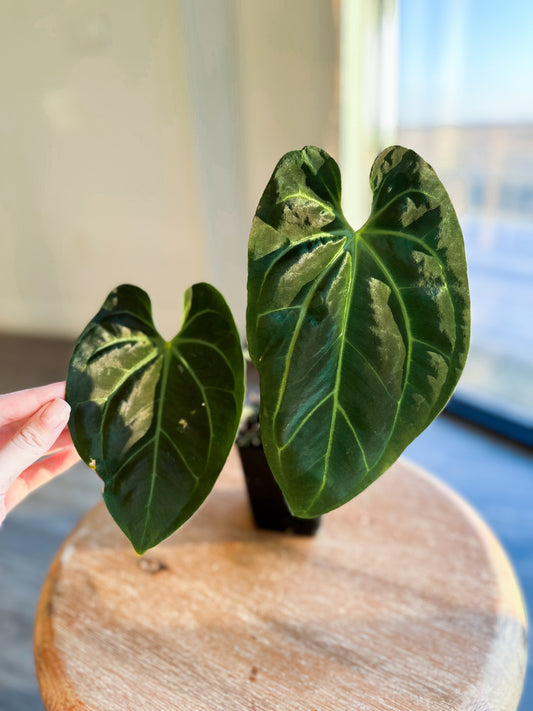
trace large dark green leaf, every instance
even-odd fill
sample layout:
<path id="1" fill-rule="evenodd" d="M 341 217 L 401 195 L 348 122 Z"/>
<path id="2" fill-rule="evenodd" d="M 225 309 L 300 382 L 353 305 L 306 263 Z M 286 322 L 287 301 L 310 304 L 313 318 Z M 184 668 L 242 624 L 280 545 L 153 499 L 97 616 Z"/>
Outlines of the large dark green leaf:
<path id="1" fill-rule="evenodd" d="M 448 401 L 465 363 L 469 338 L 469 296 L 462 234 L 450 199 L 431 167 L 414 152 L 400 147 L 387 148 L 375 161 L 370 177 L 373 199 L 370 218 L 362 228 L 354 232 L 341 211 L 341 180 L 337 163 L 321 149 L 310 147 L 285 155 L 278 164 L 258 206 L 250 234 L 247 325 L 249 353 L 259 371 L 261 383 L 261 432 L 268 460 L 294 514 L 303 517 L 317 516 L 348 501 L 382 474 L 414 438 L 431 422 Z"/>
<path id="2" fill-rule="evenodd" d="M 111 292 L 103 306 L 78 339 L 69 368 L 66 396 L 72 407 L 70 429 L 73 440 L 83 460 L 93 466 L 105 484 L 104 499 L 110 512 L 138 552 L 143 552 L 164 539 L 192 515 L 209 493 L 226 459 L 234 440 L 242 410 L 244 390 L 244 369 L 240 340 L 230 311 L 221 295 L 209 284 L 196 284 L 186 292 L 184 322 L 178 335 L 170 342 L 164 341 L 153 325 L 150 300 L 146 293 L 135 286 L 123 285 Z"/>

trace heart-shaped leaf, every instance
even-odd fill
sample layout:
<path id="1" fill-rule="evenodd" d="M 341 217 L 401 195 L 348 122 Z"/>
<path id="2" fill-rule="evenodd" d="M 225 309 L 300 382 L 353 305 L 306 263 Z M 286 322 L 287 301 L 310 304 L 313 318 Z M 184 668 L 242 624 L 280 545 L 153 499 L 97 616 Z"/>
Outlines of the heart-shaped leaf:
<path id="1" fill-rule="evenodd" d="M 123 285 L 111 292 L 101 309 L 80 336 L 73 352 L 67 380 L 66 397 L 72 408 L 70 432 L 82 459 L 92 466 L 105 483 L 103 496 L 109 511 L 140 554 L 169 535 L 193 514 L 209 493 L 231 449 L 242 412 L 244 392 L 244 366 L 239 336 L 230 311 L 223 298 L 211 285 L 200 283 L 186 292 L 184 322 L 178 335 L 167 343 L 153 326 L 149 296 L 136 286 Z"/>
<path id="2" fill-rule="evenodd" d="M 341 181 L 338 166 L 328 154 L 318 148 L 310 147 L 285 155 L 278 164 L 260 202 L 252 226 L 249 249 L 247 332 L 249 352 L 261 376 L 261 433 L 269 463 L 293 513 L 301 517 L 318 516 L 346 502 L 370 484 L 394 462 L 406 446 L 436 417 L 451 395 L 466 360 L 469 337 L 469 296 L 462 233 L 449 197 L 431 167 L 412 151 L 396 146 L 383 151 L 374 162 L 370 177 L 373 199 L 370 218 L 359 231 L 352 230 L 341 210 Z"/>

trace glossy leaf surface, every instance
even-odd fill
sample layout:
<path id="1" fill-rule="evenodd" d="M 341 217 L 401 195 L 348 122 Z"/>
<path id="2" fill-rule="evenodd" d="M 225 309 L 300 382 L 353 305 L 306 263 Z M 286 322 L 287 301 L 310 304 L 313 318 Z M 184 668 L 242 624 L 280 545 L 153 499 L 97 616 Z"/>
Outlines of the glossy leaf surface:
<path id="1" fill-rule="evenodd" d="M 466 360 L 469 338 L 469 296 L 462 234 L 449 197 L 431 167 L 413 151 L 392 146 L 379 155 L 372 168 L 370 178 L 373 200 L 369 220 L 355 232 L 344 218 L 341 207 L 341 180 L 338 166 L 327 152 L 311 147 L 283 156 L 260 201 L 252 226 L 249 245 L 247 333 L 250 354 L 261 376 L 261 433 L 268 460 L 294 514 L 303 517 L 317 516 L 335 508 L 362 491 L 391 465 L 410 442 L 436 417 L 451 395 Z"/>
<path id="2" fill-rule="evenodd" d="M 241 415 L 244 392 L 244 369 L 240 339 L 231 314 L 222 296 L 209 284 L 196 284 L 186 292 L 184 322 L 177 336 L 168 343 L 159 334 L 153 324 L 149 296 L 136 286 L 123 285 L 110 293 L 103 306 L 78 339 L 69 368 L 66 396 L 72 408 L 70 432 L 82 459 L 93 467 L 105 483 L 103 496 L 109 511 L 140 554 L 169 535 L 193 514 L 210 491 L 231 449 Z"/>

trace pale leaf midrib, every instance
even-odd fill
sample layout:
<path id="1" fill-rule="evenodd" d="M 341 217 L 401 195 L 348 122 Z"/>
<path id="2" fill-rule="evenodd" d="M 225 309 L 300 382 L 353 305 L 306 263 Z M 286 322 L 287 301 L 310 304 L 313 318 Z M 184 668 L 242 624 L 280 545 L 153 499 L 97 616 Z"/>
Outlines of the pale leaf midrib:
<path id="1" fill-rule="evenodd" d="M 98 357 L 117 346 L 122 346 L 129 343 L 133 344 L 138 343 L 146 344 L 152 346 L 154 345 L 148 336 L 144 335 L 144 337 L 127 337 L 118 339 L 116 338 L 107 342 L 92 352 L 86 362 L 87 366 L 93 363 Z"/>
<path id="2" fill-rule="evenodd" d="M 334 400 L 332 410 L 331 422 L 329 429 L 328 445 L 325 454 L 322 481 L 313 498 L 306 507 L 307 511 L 311 511 L 316 502 L 320 499 L 328 480 L 331 454 L 333 443 L 337 414 L 339 410 L 339 398 L 340 384 L 342 377 L 344 350 L 347 338 L 346 333 L 357 273 L 358 260 L 356 256 L 356 244 L 357 236 L 344 220 L 351 239 L 347 240 L 343 253 L 351 255 L 351 274 L 348 292 L 345 299 L 340 342 L 335 378 L 335 383 L 332 392 Z M 360 450 L 366 467 L 366 456 L 358 437 L 356 435 L 355 440 Z"/>
<path id="3" fill-rule="evenodd" d="M 320 278 L 316 278 L 305 299 L 299 308 L 300 312 L 289 346 L 285 359 L 285 365 L 278 395 L 278 399 L 272 417 L 273 426 L 272 431 L 275 438 L 275 428 L 276 420 L 280 410 L 282 401 L 285 393 L 288 377 L 289 367 L 305 316 L 306 316 L 308 307 L 320 284 L 334 264 L 345 252 L 345 248 L 340 248 L 335 254 L 321 273 Z M 276 440 L 276 446 L 279 447 L 279 443 Z"/>
<path id="4" fill-rule="evenodd" d="M 168 380 L 168 372 L 172 355 L 170 348 L 165 347 L 163 354 L 163 364 L 160 377 L 161 386 L 159 390 L 159 399 L 155 425 L 155 431 L 153 439 L 154 446 L 152 457 L 152 466 L 150 478 L 150 488 L 147 501 L 145 507 L 145 515 L 142 540 L 146 540 L 146 534 L 150 518 L 150 511 L 155 489 L 155 485 L 157 473 L 157 463 L 159 454 L 160 434 L 162 430 L 162 421 L 164 405 Z"/>

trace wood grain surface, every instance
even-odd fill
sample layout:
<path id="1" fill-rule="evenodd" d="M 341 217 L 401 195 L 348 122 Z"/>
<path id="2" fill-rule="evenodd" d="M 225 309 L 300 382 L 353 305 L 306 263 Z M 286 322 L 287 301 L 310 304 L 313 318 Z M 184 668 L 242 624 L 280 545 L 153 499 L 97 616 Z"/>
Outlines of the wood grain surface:
<path id="1" fill-rule="evenodd" d="M 91 510 L 66 540 L 47 577 L 38 608 L 35 633 L 36 669 L 47 711 L 241 711 L 516 711 L 525 668 L 525 612 L 515 576 L 499 543 L 473 510 L 434 478 L 401 461 L 355 500 L 326 516 L 316 537 L 300 538 L 253 529 L 237 455 L 233 453 L 214 491 L 199 511 L 177 534 L 139 558 L 101 504 Z"/>

